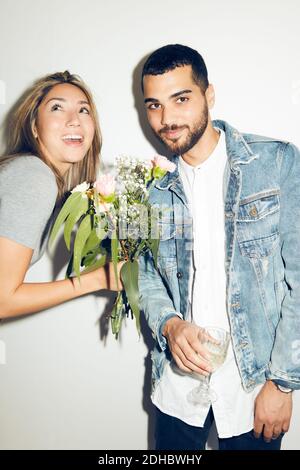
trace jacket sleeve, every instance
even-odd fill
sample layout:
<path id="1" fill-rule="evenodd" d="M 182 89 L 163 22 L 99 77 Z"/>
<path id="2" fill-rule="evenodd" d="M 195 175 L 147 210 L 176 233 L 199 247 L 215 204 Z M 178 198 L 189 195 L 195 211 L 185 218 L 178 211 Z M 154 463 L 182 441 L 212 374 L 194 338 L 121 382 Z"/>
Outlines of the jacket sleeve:
<path id="1" fill-rule="evenodd" d="M 280 219 L 281 254 L 284 264 L 285 273 L 286 293 L 281 306 L 280 319 L 276 331 L 276 335 L 269 366 L 266 377 L 279 385 L 294 389 L 300 389 L 300 152 L 293 144 L 286 144 L 282 155 L 281 178 Z"/>
<path id="2" fill-rule="evenodd" d="M 161 349 L 165 350 L 167 346 L 167 342 L 165 338 L 162 334 L 164 323 L 170 318 L 174 316 L 178 316 L 182 319 L 182 314 L 176 311 L 174 305 L 161 276 L 155 267 L 152 255 L 148 252 L 139 258 L 139 291 L 140 309 L 143 311 L 148 324 L 153 333 L 153 337 L 157 340 Z"/>

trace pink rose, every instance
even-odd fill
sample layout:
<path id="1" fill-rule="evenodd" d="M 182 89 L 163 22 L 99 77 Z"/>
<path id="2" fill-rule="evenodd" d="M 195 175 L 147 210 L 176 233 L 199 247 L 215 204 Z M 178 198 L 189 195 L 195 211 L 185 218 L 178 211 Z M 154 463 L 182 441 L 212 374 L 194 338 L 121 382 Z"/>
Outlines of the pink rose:
<path id="1" fill-rule="evenodd" d="M 169 172 L 172 173 L 175 171 L 176 167 L 176 165 L 172 162 L 168 160 L 165 156 L 157 155 L 152 160 L 153 167 L 157 167 L 161 169 Z"/>
<path id="2" fill-rule="evenodd" d="M 154 179 L 159 179 L 163 178 L 166 174 L 168 172 L 172 173 L 176 170 L 176 165 L 170 161 L 165 157 L 160 155 L 156 155 L 152 160 L 153 170 L 153 175 Z"/>
<path id="3" fill-rule="evenodd" d="M 115 189 L 116 185 L 114 177 L 111 175 L 106 174 L 108 175 L 103 174 L 105 175 L 100 175 L 100 176 L 94 184 L 94 186 L 99 194 L 101 196 L 102 196 L 103 200 L 107 202 L 111 202 L 112 201 L 114 197 Z"/>

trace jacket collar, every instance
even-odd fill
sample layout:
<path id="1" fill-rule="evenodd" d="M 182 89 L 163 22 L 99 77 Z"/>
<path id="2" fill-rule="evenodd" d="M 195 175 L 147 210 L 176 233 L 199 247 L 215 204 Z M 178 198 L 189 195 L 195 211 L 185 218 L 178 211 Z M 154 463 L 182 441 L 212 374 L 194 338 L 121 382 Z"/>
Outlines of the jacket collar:
<path id="1" fill-rule="evenodd" d="M 226 147 L 228 160 L 231 167 L 234 170 L 235 167 L 240 164 L 248 164 L 253 160 L 258 158 L 260 156 L 258 154 L 254 154 L 242 134 L 238 130 L 231 126 L 225 121 L 221 120 L 213 120 L 212 122 L 213 126 L 222 129 L 225 133 Z"/>
<path id="2" fill-rule="evenodd" d="M 248 164 L 253 160 L 259 158 L 259 154 L 254 154 L 244 138 L 240 132 L 223 120 L 213 120 L 212 122 L 213 126 L 221 129 L 225 132 L 226 148 L 228 161 L 232 170 L 235 171 L 238 165 L 243 164 Z M 178 154 L 172 157 L 172 162 L 176 164 L 176 170 L 172 173 L 167 173 L 161 180 L 156 183 L 155 187 L 162 190 L 166 190 L 170 188 L 174 190 L 185 200 L 185 197 L 180 178 L 178 166 L 179 158 Z"/>

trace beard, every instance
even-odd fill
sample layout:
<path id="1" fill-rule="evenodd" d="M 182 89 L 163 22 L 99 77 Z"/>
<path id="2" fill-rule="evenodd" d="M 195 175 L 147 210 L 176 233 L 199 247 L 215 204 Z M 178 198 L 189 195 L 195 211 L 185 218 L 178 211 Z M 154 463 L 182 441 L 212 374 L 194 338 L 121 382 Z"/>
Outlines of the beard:
<path id="1" fill-rule="evenodd" d="M 166 126 L 162 128 L 159 132 L 155 132 L 155 134 L 160 141 L 173 153 L 179 155 L 183 155 L 196 145 L 204 133 L 207 127 L 208 123 L 208 108 L 206 104 L 199 121 L 194 124 L 192 128 L 187 125 L 178 126 L 174 124 L 170 126 Z M 170 140 L 164 136 L 164 132 L 172 130 L 183 129 L 187 128 L 189 132 L 184 141 L 180 142 L 181 137 Z"/>

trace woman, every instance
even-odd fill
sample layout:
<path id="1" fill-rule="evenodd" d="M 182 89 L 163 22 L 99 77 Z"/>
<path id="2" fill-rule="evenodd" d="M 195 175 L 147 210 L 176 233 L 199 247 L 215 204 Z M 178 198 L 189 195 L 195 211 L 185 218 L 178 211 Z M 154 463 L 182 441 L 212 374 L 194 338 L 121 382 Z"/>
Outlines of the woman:
<path id="1" fill-rule="evenodd" d="M 55 205 L 65 192 L 83 181 L 95 181 L 98 167 L 101 144 L 101 138 L 96 109 L 91 94 L 80 78 L 66 71 L 47 76 L 35 83 L 15 113 L 8 155 L 0 160 L 0 319 L 18 316 L 43 310 L 82 295 L 103 289 L 117 290 L 112 269 L 101 268 L 81 276 L 81 283 L 76 278 L 44 283 L 25 283 L 24 279 L 28 268 L 42 256 L 49 233 L 49 228 Z"/>

